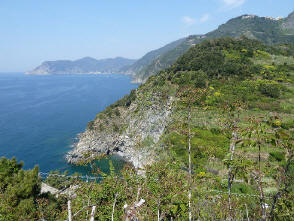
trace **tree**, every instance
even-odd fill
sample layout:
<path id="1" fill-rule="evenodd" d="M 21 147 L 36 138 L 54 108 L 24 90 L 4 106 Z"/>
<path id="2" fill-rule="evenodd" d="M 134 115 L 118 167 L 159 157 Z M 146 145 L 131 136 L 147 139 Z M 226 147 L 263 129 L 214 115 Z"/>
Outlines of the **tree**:
<path id="1" fill-rule="evenodd" d="M 294 189 L 292 183 L 294 179 L 294 137 L 292 132 L 286 129 L 284 129 L 279 126 L 274 131 L 271 142 L 277 148 L 281 149 L 285 152 L 286 160 L 282 161 L 278 170 L 279 172 L 276 177 L 278 184 L 278 189 L 277 193 L 273 197 L 273 201 L 271 207 L 270 216 L 270 220 L 280 219 L 279 218 L 283 214 L 285 214 L 284 218 L 286 219 L 293 220 L 293 212 L 289 211 L 293 211 L 294 205 L 293 201 L 294 197 Z M 274 123 L 280 120 L 275 118 L 270 120 L 275 122 L 271 124 L 276 126 L 278 124 Z M 276 207 L 278 203 L 278 209 Z"/>
<path id="2" fill-rule="evenodd" d="M 38 166 L 31 170 L 26 170 L 26 171 L 22 169 L 23 163 L 18 163 L 14 157 L 10 160 L 5 158 L 0 158 L 0 199 L 1 197 L 0 206 L 0 219 L 6 220 L 29 219 L 33 219 L 37 217 L 37 209 L 36 204 L 38 196 L 40 192 L 40 188 L 41 184 L 40 179 L 38 175 L 39 171 Z"/>

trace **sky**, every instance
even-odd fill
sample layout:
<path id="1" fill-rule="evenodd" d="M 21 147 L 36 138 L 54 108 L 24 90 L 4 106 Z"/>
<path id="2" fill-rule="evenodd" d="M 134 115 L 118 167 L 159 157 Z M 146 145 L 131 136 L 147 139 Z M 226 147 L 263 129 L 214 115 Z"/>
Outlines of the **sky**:
<path id="1" fill-rule="evenodd" d="M 285 17 L 294 10 L 294 0 L 0 0 L 0 72 L 24 72 L 32 69 L 46 60 L 68 59 L 73 60 L 88 56 L 98 59 L 121 56 L 129 58 L 139 58 L 148 52 L 163 46 L 168 43 L 192 34 L 203 34 L 213 30 L 230 19 L 245 14 L 254 14 L 260 16 Z"/>

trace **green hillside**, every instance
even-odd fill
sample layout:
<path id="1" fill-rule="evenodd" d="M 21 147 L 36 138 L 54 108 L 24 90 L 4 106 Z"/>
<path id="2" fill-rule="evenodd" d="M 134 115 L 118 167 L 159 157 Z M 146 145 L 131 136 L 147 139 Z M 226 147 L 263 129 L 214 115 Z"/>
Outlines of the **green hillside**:
<path id="1" fill-rule="evenodd" d="M 133 64 L 122 69 L 121 70 L 122 72 L 134 75 L 144 70 L 144 68 L 150 64 L 156 59 L 163 54 L 173 49 L 185 41 L 185 38 L 183 38 L 168 44 L 163 47 L 153 51 L 149 52 L 140 59 L 138 60 Z"/>
<path id="2" fill-rule="evenodd" d="M 272 47 L 250 39 L 221 38 L 214 40 L 207 40 L 191 48 L 167 69 L 150 78 L 136 90 L 99 113 L 79 138 L 81 142 L 95 141 L 86 151 L 84 146 L 76 146 L 79 156 L 80 164 L 91 163 L 95 176 L 99 174 L 104 177 L 102 181 L 90 183 L 71 178 L 51 176 L 44 182 L 59 189 L 74 185 L 74 198 L 67 195 L 61 195 L 57 198 L 49 194 L 39 194 L 41 181 L 37 178 L 37 169 L 30 171 L 23 171 L 17 162 L 4 159 L 0 160 L 0 220 L 66 220 L 68 216 L 67 204 L 69 199 L 74 220 L 88 219 L 93 206 L 97 206 L 95 216 L 96 220 L 111 220 L 112 214 L 114 220 L 125 220 L 127 216 L 142 220 L 151 220 L 159 216 L 160 220 L 188 220 L 189 212 L 189 188 L 191 192 L 191 214 L 195 220 L 293 220 L 294 214 L 294 141 L 294 64 L 293 51 L 290 46 Z M 138 159 L 146 165 L 135 168 L 128 164 L 116 175 L 111 163 L 111 175 L 103 174 L 91 160 L 110 154 L 115 154 L 124 151 L 125 156 L 139 154 Z M 164 126 L 163 130 L 159 129 L 159 124 Z M 108 147 L 104 151 L 103 142 Z M 126 147 L 128 142 L 134 145 Z M 134 167 L 135 159 L 131 157 Z"/>
<path id="3" fill-rule="evenodd" d="M 126 135 L 137 143 L 132 149 L 148 157 L 146 176 L 139 178 L 135 174 L 130 178 L 130 169 L 123 170 L 123 178 L 129 181 L 117 181 L 127 190 L 121 190 L 129 199 L 120 198 L 122 207 L 124 201 L 133 202 L 137 194 L 128 192 L 133 188 L 142 187 L 142 198 L 147 199 L 147 204 L 140 209 L 140 215 L 144 221 L 156 216 L 158 206 L 165 220 L 187 220 L 188 212 L 188 194 L 189 142 L 191 147 L 191 159 L 192 173 L 191 180 L 193 208 L 199 212 L 193 217 L 208 220 L 224 220 L 233 216 L 233 220 L 246 219 L 245 204 L 248 208 L 250 220 L 260 220 L 262 216 L 261 201 L 269 206 L 264 212 L 266 216 L 276 220 L 293 220 L 294 174 L 293 154 L 294 104 L 294 59 L 288 47 L 271 47 L 254 40 L 244 39 L 221 38 L 216 40 L 208 40 L 191 48 L 169 68 L 150 78 L 136 90 L 129 95 L 112 105 L 103 112 L 99 113 L 85 133 L 89 137 L 93 134 L 93 139 L 99 138 L 101 142 L 108 142 L 98 135 L 106 130 L 112 138 Z M 153 127 L 157 127 L 153 117 L 164 119 L 167 123 L 158 141 L 152 135 L 152 128 L 141 133 L 140 125 L 148 126 L 148 121 L 153 122 Z M 121 138 L 110 140 L 114 144 L 108 149 L 108 153 L 115 153 L 123 149 L 123 144 L 115 145 Z M 158 110 L 167 105 L 172 100 L 170 115 L 166 119 Z M 230 182 L 232 194 L 231 211 L 228 199 L 228 174 L 232 177 Z M 87 152 L 84 159 L 89 160 L 88 156 L 98 153 L 102 150 L 93 146 L 94 152 Z M 124 123 L 130 117 L 137 127 L 130 127 Z M 273 203 L 275 194 L 278 194 L 277 203 Z M 116 130 L 113 124 L 119 125 Z M 112 186 L 114 192 L 119 191 Z M 110 197 L 108 204 L 114 199 Z M 144 113 L 149 113 L 146 119 Z M 232 153 L 232 144 L 235 149 Z M 275 209 L 271 211 L 272 204 Z"/>
<path id="4" fill-rule="evenodd" d="M 252 39 L 256 39 L 270 45 L 281 44 L 294 44 L 294 25 L 294 17 L 292 12 L 287 18 L 278 20 L 276 19 L 265 17 L 260 17 L 252 15 L 244 15 L 230 20 L 226 23 L 220 26 L 215 30 L 204 35 L 197 35 L 188 37 L 183 43 L 167 52 L 163 53 L 149 64 L 136 71 L 134 77 L 144 82 L 149 77 L 168 67 L 175 62 L 177 58 L 185 52 L 192 46 L 201 42 L 207 39 L 212 39 L 222 37 L 232 37 L 237 38 L 241 36 L 245 36 Z"/>

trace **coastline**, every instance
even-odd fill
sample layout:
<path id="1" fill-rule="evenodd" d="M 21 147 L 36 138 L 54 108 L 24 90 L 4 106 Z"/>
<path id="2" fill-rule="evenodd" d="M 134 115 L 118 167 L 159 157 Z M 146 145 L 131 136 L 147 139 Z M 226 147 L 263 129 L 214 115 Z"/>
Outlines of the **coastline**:
<path id="1" fill-rule="evenodd" d="M 92 123 L 91 130 L 89 127 L 82 133 L 78 135 L 78 141 L 72 150 L 67 153 L 66 158 L 68 163 L 76 164 L 82 161 L 88 161 L 104 155 L 108 155 L 117 154 L 130 163 L 138 170 L 144 170 L 144 167 L 153 163 L 156 159 L 157 155 L 156 153 L 157 149 L 156 145 L 164 131 L 165 127 L 169 122 L 170 116 L 172 112 L 173 97 L 169 97 L 164 103 L 156 93 L 150 96 L 153 104 L 147 107 L 143 104 L 141 99 L 137 99 L 127 108 L 120 108 L 119 116 L 107 117 L 107 113 L 104 111 L 100 112 Z M 113 130 L 111 125 L 116 125 L 120 128 L 126 128 L 122 131 Z M 140 94 L 141 91 L 136 90 L 137 96 L 141 97 Z M 146 100 L 142 101 L 148 103 L 152 103 Z M 104 129 L 100 130 L 102 126 Z"/>

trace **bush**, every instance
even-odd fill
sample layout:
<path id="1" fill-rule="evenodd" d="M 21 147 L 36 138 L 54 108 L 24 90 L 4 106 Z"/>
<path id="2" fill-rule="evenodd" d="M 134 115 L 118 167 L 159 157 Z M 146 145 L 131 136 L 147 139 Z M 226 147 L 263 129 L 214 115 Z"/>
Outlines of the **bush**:
<path id="1" fill-rule="evenodd" d="M 119 117 L 120 115 L 120 111 L 117 109 L 116 108 L 114 112 L 115 114 L 115 115 Z"/>
<path id="2" fill-rule="evenodd" d="M 206 73 L 202 71 L 198 71 L 196 72 L 192 72 L 192 79 L 195 85 L 195 87 L 200 88 L 205 88 L 207 85 L 208 77 Z"/>
<path id="3" fill-rule="evenodd" d="M 232 192 L 237 193 L 245 194 L 249 194 L 253 193 L 253 191 L 251 187 L 245 184 L 239 183 L 234 183 L 232 186 Z"/>
<path id="4" fill-rule="evenodd" d="M 222 133 L 222 132 L 220 128 L 211 128 L 210 130 L 212 134 L 213 134 L 217 135 Z"/>
<path id="5" fill-rule="evenodd" d="M 113 124 L 113 131 L 115 132 L 119 132 L 119 128 L 117 124 Z"/>
<path id="6" fill-rule="evenodd" d="M 285 154 L 283 152 L 277 151 L 272 152 L 268 153 L 270 154 L 270 160 L 274 160 L 280 162 L 285 160 Z"/>
<path id="7" fill-rule="evenodd" d="M 39 196 L 41 183 L 38 175 L 39 171 L 38 166 L 31 170 L 22 170 L 23 163 L 17 163 L 15 157 L 11 160 L 4 158 L 0 158 L 0 214 L 0 220 L 36 220 L 36 213 L 33 213 L 37 210 L 35 203 L 38 196 Z"/>
<path id="8" fill-rule="evenodd" d="M 196 87 L 197 88 L 205 88 L 207 85 L 208 77 L 206 73 L 201 70 L 197 71 L 180 71 L 173 75 L 172 82 L 177 84 L 181 86 L 186 85 L 192 85 Z"/>
<path id="9" fill-rule="evenodd" d="M 87 125 L 87 129 L 89 130 L 93 130 L 94 128 L 94 121 L 92 120 L 93 121 L 89 121 Z"/>
<path id="10" fill-rule="evenodd" d="M 278 98 L 280 96 L 281 90 L 280 92 L 280 87 L 278 83 L 274 81 L 270 80 L 261 80 L 259 81 L 258 82 L 258 89 L 263 95 L 274 98 Z"/>
<path id="11" fill-rule="evenodd" d="M 136 98 L 136 90 L 132 90 L 130 94 L 128 95 L 126 99 L 125 106 L 129 107 L 131 104 Z"/>
<path id="12" fill-rule="evenodd" d="M 293 120 L 291 121 L 283 122 L 281 123 L 281 127 L 284 129 L 288 129 L 286 130 L 293 128 L 294 128 L 294 121 Z"/>

